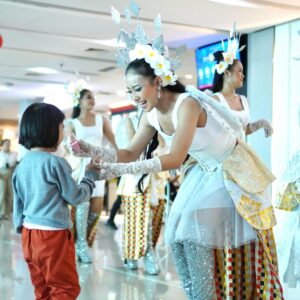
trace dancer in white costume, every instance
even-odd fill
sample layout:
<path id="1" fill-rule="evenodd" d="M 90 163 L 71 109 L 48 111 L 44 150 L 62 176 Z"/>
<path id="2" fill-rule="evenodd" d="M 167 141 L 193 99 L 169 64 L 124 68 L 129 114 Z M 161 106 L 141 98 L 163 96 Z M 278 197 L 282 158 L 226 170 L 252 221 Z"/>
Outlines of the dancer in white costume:
<path id="1" fill-rule="evenodd" d="M 187 171 L 171 210 L 166 226 L 166 242 L 171 245 L 174 261 L 177 271 L 187 295 L 191 300 L 228 299 L 283 299 L 281 285 L 278 278 L 276 257 L 272 228 L 276 223 L 273 209 L 268 196 L 267 189 L 274 178 L 262 163 L 250 147 L 237 137 L 243 136 L 243 129 L 239 121 L 228 108 L 193 87 L 184 87 L 177 79 L 174 69 L 176 62 L 170 58 L 165 50 L 162 35 L 153 41 L 153 46 L 149 45 L 139 22 L 136 32 L 132 35 L 122 32 L 126 48 L 119 49 L 119 58 L 127 65 L 125 76 L 128 95 L 144 110 L 138 130 L 127 149 L 118 150 L 93 147 L 84 142 L 79 142 L 81 150 L 76 153 L 82 156 L 97 156 L 103 178 L 117 177 L 123 174 L 155 173 L 181 167 L 188 153 L 192 157 L 187 166 Z M 163 137 L 170 149 L 169 153 L 139 162 L 134 162 L 156 134 L 156 130 Z M 113 17 L 118 22 L 120 14 L 113 9 Z M 140 11 L 131 7 L 133 14 Z M 155 24 L 160 24 L 160 20 L 156 19 Z"/>
<path id="2" fill-rule="evenodd" d="M 109 121 L 100 114 L 94 114 L 93 110 L 95 103 L 94 95 L 89 89 L 84 89 L 79 92 L 78 105 L 74 106 L 72 117 L 67 124 L 66 129 L 66 136 L 73 134 L 78 138 L 97 146 L 102 146 L 104 136 L 114 146 L 116 147 L 114 137 Z M 92 246 L 96 232 L 96 227 L 98 223 L 103 205 L 103 203 L 105 180 L 95 182 L 96 186 L 93 192 L 90 202 L 84 203 L 76 207 L 75 218 L 76 240 L 76 252 L 79 259 L 83 262 L 87 263 L 92 261 L 88 246 Z M 77 164 L 76 168 L 73 172 L 73 176 L 80 182 L 84 175 L 86 166 L 89 161 L 87 158 L 82 158 Z"/>
<path id="3" fill-rule="evenodd" d="M 298 151 L 292 158 L 288 165 L 288 166 L 282 177 L 280 186 L 276 201 L 275 207 L 281 210 L 280 215 L 282 219 L 276 229 L 276 234 L 278 235 L 277 242 L 277 248 L 279 260 L 279 266 L 280 274 L 284 282 L 286 282 L 289 287 L 295 288 L 300 282 L 300 202 L 300 151 Z"/>
<path id="4" fill-rule="evenodd" d="M 268 137 L 273 134 L 273 129 L 271 125 L 267 120 L 263 119 L 253 122 L 250 121 L 250 114 L 248 102 L 244 95 L 240 95 L 236 93 L 236 89 L 241 88 L 243 85 L 244 80 L 243 67 L 242 63 L 238 59 L 234 58 L 228 62 L 225 66 L 221 69 L 217 67 L 215 71 L 212 90 L 214 98 L 219 101 L 233 111 L 233 112 L 241 122 L 244 129 L 246 135 L 252 134 L 262 128 L 265 132 L 265 136 Z M 224 61 L 227 52 L 223 51 L 216 51 L 213 55 L 218 67 L 222 62 L 224 65 Z"/>

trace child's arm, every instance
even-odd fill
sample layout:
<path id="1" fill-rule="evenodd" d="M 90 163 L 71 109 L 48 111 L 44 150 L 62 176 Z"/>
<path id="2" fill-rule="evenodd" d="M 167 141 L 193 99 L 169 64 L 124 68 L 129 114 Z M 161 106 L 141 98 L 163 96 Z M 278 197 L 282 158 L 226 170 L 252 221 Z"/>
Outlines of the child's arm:
<path id="1" fill-rule="evenodd" d="M 23 202 L 18 193 L 18 191 L 16 187 L 17 183 L 17 174 L 15 173 L 12 180 L 13 192 L 14 196 L 13 203 L 13 222 L 15 230 L 17 233 L 21 233 L 22 232 L 23 224 L 23 212 L 24 206 Z"/>
<path id="2" fill-rule="evenodd" d="M 75 181 L 71 175 L 72 170 L 70 166 L 66 160 L 61 158 L 55 162 L 59 162 L 54 166 L 54 176 L 56 180 L 57 185 L 62 197 L 70 204 L 75 206 L 84 202 L 89 201 L 95 186 L 94 182 L 99 179 L 99 171 L 97 172 L 93 171 L 89 169 L 86 170 L 85 175 L 79 184 Z"/>

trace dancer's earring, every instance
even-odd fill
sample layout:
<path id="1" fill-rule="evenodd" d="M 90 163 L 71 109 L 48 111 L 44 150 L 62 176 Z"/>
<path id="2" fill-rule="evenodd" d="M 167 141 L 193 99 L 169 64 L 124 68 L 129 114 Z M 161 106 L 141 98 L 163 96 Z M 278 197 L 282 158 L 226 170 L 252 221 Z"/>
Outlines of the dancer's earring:
<path id="1" fill-rule="evenodd" d="M 161 97 L 161 84 L 159 84 L 157 89 L 158 95 L 158 99 L 162 98 Z"/>

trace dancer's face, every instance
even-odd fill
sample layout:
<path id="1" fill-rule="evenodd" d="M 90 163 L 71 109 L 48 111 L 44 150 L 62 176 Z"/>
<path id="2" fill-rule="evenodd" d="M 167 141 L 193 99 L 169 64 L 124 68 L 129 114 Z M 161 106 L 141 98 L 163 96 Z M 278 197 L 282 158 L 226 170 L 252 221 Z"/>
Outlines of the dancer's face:
<path id="1" fill-rule="evenodd" d="M 243 66 L 240 61 L 236 61 L 233 66 L 231 70 L 231 71 L 226 70 L 226 79 L 227 81 L 234 89 L 239 88 L 243 86 L 245 76 L 244 75 L 243 70 Z"/>
<path id="2" fill-rule="evenodd" d="M 128 97 L 134 101 L 138 105 L 146 112 L 150 111 L 157 105 L 158 101 L 158 78 L 152 80 L 146 77 L 137 74 L 133 72 L 128 72 L 125 79 L 126 81 L 127 93 Z"/>
<path id="3" fill-rule="evenodd" d="M 81 98 L 80 103 L 81 108 L 87 110 L 92 110 L 94 108 L 95 102 L 94 96 L 92 92 L 88 91 L 90 92 L 85 93 L 85 95 Z"/>

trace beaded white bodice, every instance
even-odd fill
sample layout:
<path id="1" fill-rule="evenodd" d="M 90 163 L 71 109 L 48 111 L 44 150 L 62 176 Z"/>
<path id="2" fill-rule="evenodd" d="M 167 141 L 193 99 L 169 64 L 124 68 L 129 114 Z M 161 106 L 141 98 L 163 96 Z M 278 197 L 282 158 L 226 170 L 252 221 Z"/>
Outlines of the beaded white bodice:
<path id="1" fill-rule="evenodd" d="M 194 137 L 188 153 L 199 162 L 202 168 L 208 171 L 212 171 L 216 169 L 217 165 L 224 160 L 233 149 L 236 143 L 236 137 L 216 120 L 213 115 L 207 112 L 207 121 L 205 127 L 196 129 Z M 169 147 L 171 147 L 174 135 L 168 135 L 163 132 L 159 123 L 157 115 L 157 111 L 154 107 L 147 115 L 149 123 L 162 135 Z M 190 96 L 190 93 L 183 93 L 178 97 L 172 113 L 172 121 L 176 131 L 178 121 L 177 118 L 181 103 Z"/>
<path id="2" fill-rule="evenodd" d="M 250 112 L 248 103 L 246 97 L 242 95 L 240 95 L 241 102 L 244 109 L 239 111 L 231 109 L 228 103 L 223 94 L 219 92 L 214 94 L 219 98 L 220 103 L 221 103 L 229 108 L 236 116 L 240 121 L 244 129 L 246 129 L 247 126 L 250 122 Z"/>
<path id="3" fill-rule="evenodd" d="M 95 125 L 93 126 L 85 126 L 77 119 L 76 118 L 71 120 L 75 133 L 77 139 L 79 140 L 81 139 L 95 146 L 100 146 L 102 145 L 103 133 L 103 119 L 101 115 L 96 115 L 95 120 Z"/>

